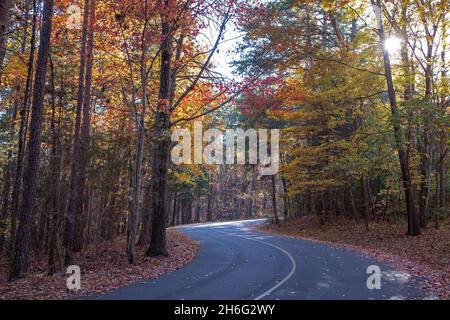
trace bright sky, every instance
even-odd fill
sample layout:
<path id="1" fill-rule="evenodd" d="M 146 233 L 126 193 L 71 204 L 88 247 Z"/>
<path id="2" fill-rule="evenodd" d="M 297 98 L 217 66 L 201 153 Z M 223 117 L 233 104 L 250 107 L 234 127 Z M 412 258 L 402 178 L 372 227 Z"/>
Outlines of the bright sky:
<path id="1" fill-rule="evenodd" d="M 229 65 L 233 60 L 237 59 L 237 55 L 233 53 L 237 47 L 237 45 L 241 38 L 235 27 L 231 24 L 229 24 L 225 32 L 223 40 L 222 39 L 217 50 L 213 57 L 214 70 L 222 74 L 226 77 L 230 79 L 234 79 L 239 78 L 232 74 L 233 68 Z M 217 30 L 210 27 L 204 30 L 203 33 L 198 36 L 198 39 L 202 42 L 209 48 L 211 48 L 217 37 Z"/>
<path id="2" fill-rule="evenodd" d="M 227 30 L 224 39 L 220 45 L 219 51 L 214 58 L 215 70 L 223 74 L 227 77 L 232 78 L 232 79 L 237 77 L 232 74 L 232 68 L 229 64 L 239 57 L 234 51 L 237 49 L 237 45 L 241 38 L 241 37 L 234 27 Z"/>

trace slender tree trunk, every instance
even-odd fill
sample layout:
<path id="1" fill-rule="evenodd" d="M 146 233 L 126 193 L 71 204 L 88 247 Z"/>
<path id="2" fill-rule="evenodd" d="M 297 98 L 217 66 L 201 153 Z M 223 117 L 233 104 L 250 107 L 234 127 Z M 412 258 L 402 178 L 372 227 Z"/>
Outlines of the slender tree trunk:
<path id="1" fill-rule="evenodd" d="M 251 186 L 250 194 L 250 198 L 248 203 L 247 214 L 247 218 L 253 216 L 254 212 L 254 195 L 256 190 L 257 176 L 257 171 L 256 165 L 252 165 L 252 170 L 253 170 Z"/>
<path id="2" fill-rule="evenodd" d="M 431 162 L 432 158 L 430 136 L 431 109 L 432 101 L 431 97 L 432 95 L 432 87 L 433 67 L 432 63 L 433 47 L 433 43 L 430 39 L 432 35 L 428 35 L 427 39 L 427 58 L 425 74 L 425 102 L 423 109 L 424 120 L 422 137 L 419 145 L 421 150 L 421 172 L 420 195 L 419 205 L 420 227 L 423 228 L 427 226 L 427 217 L 429 202 L 429 191 L 431 171 Z"/>
<path id="3" fill-rule="evenodd" d="M 208 174 L 208 186 L 207 205 L 207 222 L 211 222 L 212 220 L 212 210 L 213 194 L 212 181 L 211 183 L 212 178 L 211 177 L 212 175 L 210 171 Z"/>
<path id="4" fill-rule="evenodd" d="M 151 192 L 152 184 L 151 178 L 150 181 L 146 181 L 144 189 L 142 215 L 140 232 L 138 241 L 138 245 L 148 245 L 150 240 L 150 236 L 152 227 L 151 228 L 152 220 L 152 213 L 153 211 L 151 198 L 152 196 Z M 146 158 L 148 159 L 145 161 L 151 165 L 152 161 L 152 156 L 151 152 L 152 150 L 153 139 L 149 138 L 149 145 L 147 148 L 148 152 Z"/>
<path id="5" fill-rule="evenodd" d="M 177 193 L 175 192 L 174 196 L 172 216 L 171 226 L 175 226 L 176 225 L 176 221 L 177 205 Z"/>
<path id="6" fill-rule="evenodd" d="M 35 201 L 37 182 L 37 174 L 39 162 L 41 133 L 43 109 L 44 92 L 47 69 L 47 63 L 50 46 L 54 0 L 44 0 L 42 24 L 35 80 L 30 128 L 30 135 L 28 151 L 28 155 L 24 178 L 23 201 L 19 215 L 19 225 L 15 242 L 13 258 L 10 268 L 9 280 L 12 281 L 24 277 L 28 269 L 29 247 L 31 222 Z"/>
<path id="7" fill-rule="evenodd" d="M 175 67 L 172 71 L 170 85 L 170 105 L 171 107 L 174 101 L 176 89 L 176 85 L 177 83 L 176 78 L 179 71 L 179 65 L 182 53 L 182 51 L 184 44 L 184 39 L 185 35 L 181 34 L 176 43 L 177 44 L 174 62 Z"/>
<path id="8" fill-rule="evenodd" d="M 389 100 L 393 122 L 394 132 L 401 170 L 407 210 L 408 224 L 408 235 L 415 236 L 420 234 L 420 227 L 414 201 L 414 195 L 407 155 L 405 148 L 400 120 L 400 116 L 397 104 L 395 88 L 393 82 L 390 60 L 388 52 L 383 47 L 385 39 L 383 24 L 381 23 L 378 30 L 380 41 L 380 46 L 384 63 L 385 75 L 388 91 Z M 371 0 L 372 5 L 376 5 L 381 8 L 379 1 Z"/>
<path id="9" fill-rule="evenodd" d="M 229 184 L 230 190 L 233 195 L 232 199 L 231 214 L 231 220 L 238 219 L 239 214 L 238 209 L 239 211 L 239 198 L 237 184 L 237 174 L 238 166 L 234 166 L 233 174 L 230 176 L 231 181 Z"/>
<path id="10" fill-rule="evenodd" d="M 177 211 L 177 223 L 175 224 L 181 225 L 179 224 L 183 224 L 182 216 L 183 214 L 183 201 L 180 201 L 179 204 Z"/>
<path id="11" fill-rule="evenodd" d="M 11 119 L 10 128 L 9 141 L 6 154 L 7 156 L 7 160 L 5 165 L 3 169 L 3 186 L 0 210 L 0 252 L 3 248 L 4 240 L 4 231 L 6 228 L 6 220 L 8 213 L 8 209 L 10 205 L 10 198 L 11 182 L 12 174 L 14 163 L 12 155 L 13 155 L 13 149 L 12 142 L 14 137 L 16 117 L 17 117 L 17 104 L 15 101 L 13 105 L 13 110 Z M 19 91 L 20 87 L 16 89 Z"/>
<path id="12" fill-rule="evenodd" d="M 28 126 L 28 120 L 30 97 L 33 76 L 35 48 L 37 16 L 36 1 L 34 0 L 33 3 L 33 9 L 32 30 L 30 44 L 30 52 L 27 67 L 27 75 L 24 95 L 19 113 L 20 118 L 20 122 L 18 136 L 17 156 L 15 172 L 15 177 L 13 186 L 12 197 L 11 222 L 11 243 L 14 243 L 16 231 L 17 212 L 18 210 L 20 198 L 20 192 L 22 181 L 23 165 L 24 161 L 26 138 L 26 134 Z"/>
<path id="13" fill-rule="evenodd" d="M 96 14 L 96 0 L 90 0 L 89 5 L 88 24 L 87 28 L 86 57 L 86 65 L 84 87 L 84 91 L 81 128 L 80 135 L 80 154 L 78 192 L 79 204 L 76 208 L 75 232 L 76 231 L 74 242 L 74 251 L 77 252 L 82 249 L 87 216 L 88 216 L 88 202 L 89 196 L 86 192 L 86 171 L 90 161 L 90 137 L 91 115 L 91 94 L 92 80 L 93 58 L 94 35 Z"/>
<path id="14" fill-rule="evenodd" d="M 438 172 L 439 186 L 438 203 L 440 208 L 446 208 L 446 194 L 447 176 L 448 172 L 446 164 L 446 160 L 448 156 L 447 135 L 447 129 L 443 128 L 440 132 L 439 153 Z"/>
<path id="15" fill-rule="evenodd" d="M 368 183 L 367 179 L 363 175 L 361 178 L 361 187 L 363 199 L 363 215 L 365 224 L 365 228 L 368 233 L 369 230 L 369 224 L 368 220 L 369 214 L 369 196 Z"/>
<path id="16" fill-rule="evenodd" d="M 179 218 L 178 220 L 179 224 L 185 224 L 185 212 L 186 200 L 184 199 L 183 198 L 180 202 Z"/>
<path id="17" fill-rule="evenodd" d="M 182 203 L 182 224 L 185 225 L 189 223 L 189 201 L 185 199 Z"/>
<path id="18" fill-rule="evenodd" d="M 190 199 L 187 207 L 187 222 L 185 223 L 190 224 L 192 223 L 192 202 Z"/>
<path id="19" fill-rule="evenodd" d="M 301 217 L 307 214 L 309 205 L 309 197 L 308 199 L 305 195 L 301 195 L 297 194 L 294 198 L 291 205 L 291 214 L 295 215 L 297 217 Z"/>
<path id="20" fill-rule="evenodd" d="M 51 219 L 49 231 L 50 234 L 49 239 L 48 262 L 48 274 L 51 275 L 57 271 L 55 261 L 57 248 L 59 225 L 60 199 L 60 176 L 61 168 L 60 145 L 60 130 L 61 115 L 60 113 L 57 121 L 56 118 L 55 89 L 54 80 L 54 70 L 52 61 L 50 58 L 51 74 L 51 105 L 52 109 L 50 126 L 52 137 L 51 157 L 50 161 L 51 175 L 51 180 L 50 187 L 52 188 L 50 210 Z"/>
<path id="21" fill-rule="evenodd" d="M 277 209 L 276 192 L 276 182 L 275 175 L 272 175 L 271 178 L 272 204 L 273 208 L 274 222 L 279 225 L 279 221 Z"/>
<path id="22" fill-rule="evenodd" d="M 414 133 L 413 122 L 414 112 L 413 108 L 409 103 L 409 102 L 413 96 L 414 90 L 414 84 L 411 80 L 414 76 L 414 65 L 410 65 L 407 40 L 407 7 L 408 3 L 404 2 L 402 5 L 401 18 L 401 27 L 404 38 L 401 49 L 401 56 L 405 74 L 404 75 L 406 80 L 403 98 L 408 108 L 407 115 L 407 132 L 406 155 L 406 160 L 408 169 L 411 161 L 414 144 Z M 419 224 L 416 209 L 412 212 L 407 211 L 408 223 L 408 234 L 412 234 L 417 227 L 415 226 Z M 411 180 L 411 186 L 412 194 L 415 195 L 415 185 L 413 185 Z"/>
<path id="23" fill-rule="evenodd" d="M 49 212 L 48 203 L 49 202 L 47 199 L 42 207 L 43 210 L 40 210 L 36 212 L 40 214 L 39 215 L 37 229 L 35 228 L 31 230 L 35 230 L 36 236 L 35 241 L 33 241 L 35 249 L 36 256 L 40 256 L 44 247 L 44 244 L 46 231 L 48 224 L 47 225 L 49 215 L 47 213 Z M 45 180 L 49 181 L 48 179 Z"/>
<path id="24" fill-rule="evenodd" d="M 4 247 L 5 241 L 5 236 L 4 236 L 7 224 L 6 225 L 6 221 L 8 214 L 8 209 L 10 197 L 10 191 L 12 164 L 9 160 L 4 168 L 3 181 L 2 201 L 1 205 L 0 218 L 0 251 L 2 251 Z M 11 157 L 11 154 L 8 156 Z"/>
<path id="25" fill-rule="evenodd" d="M 289 205 L 289 201 L 287 193 L 288 193 L 287 185 L 286 181 L 282 176 L 281 178 L 283 189 L 283 198 L 284 202 L 283 209 L 284 221 L 286 221 L 288 217 L 289 213 L 289 209 L 288 211 Z"/>
<path id="26" fill-rule="evenodd" d="M 138 142 L 136 148 L 136 156 L 132 198 L 133 203 L 131 212 L 130 213 L 130 227 L 131 229 L 127 252 L 129 263 L 133 263 L 134 259 L 134 245 L 138 224 L 139 205 L 141 182 L 141 173 L 142 161 L 144 150 L 145 126 L 145 118 L 147 98 L 147 75 L 145 63 L 146 51 L 145 36 L 143 36 L 141 46 L 140 76 L 142 91 L 142 109 L 140 117 L 136 122 L 136 129 L 138 133 Z M 151 217 L 152 207 L 150 202 L 147 201 L 145 206 L 143 222 L 139 242 L 142 244 L 146 244 L 149 236 L 150 228 L 149 224 Z M 145 19 L 147 19 L 147 0 L 145 2 Z M 144 26 L 143 34 L 145 34 L 146 23 Z M 152 188 L 150 184 L 149 189 Z M 136 113 L 136 119 L 138 116 Z"/>
<path id="27" fill-rule="evenodd" d="M 11 195 L 11 191 L 13 172 L 17 164 L 17 160 L 13 158 L 13 146 L 11 142 L 14 140 L 18 110 L 20 114 L 22 104 L 20 100 L 21 92 L 21 82 L 19 78 L 16 77 L 13 91 L 14 97 L 13 102 L 11 122 L 11 128 L 9 136 L 9 143 L 7 150 L 7 160 L 4 168 L 2 200 L 0 206 L 0 220 L 5 223 L 0 226 L 0 250 L 2 250 L 5 239 L 6 221 L 9 211 L 13 212 L 13 195 Z M 28 27 L 29 5 L 29 0 L 26 0 L 22 22 L 22 37 L 19 52 L 21 56 L 25 54 Z M 9 244 L 13 244 L 16 225 L 16 215 L 11 214 L 11 218 L 10 222 L 15 222 L 11 224 L 11 235 Z M 0 1 L 0 9 L 3 9 L 4 3 Z M 1 12 L 0 15 L 1 17 L 4 12 Z M 0 70 L 2 65 L 0 63 Z M 27 78 L 32 76 L 28 75 Z M 1 28 L 1 22 L 0 24 L 0 30 Z M 0 71 L 0 77 L 1 75 L 1 69 Z"/>
<path id="28" fill-rule="evenodd" d="M 12 143 L 14 136 L 15 128 L 15 124 L 17 116 L 17 110 L 18 106 L 16 100 L 13 105 L 12 115 L 11 119 L 10 128 L 9 140 L 9 144 L 7 148 L 7 160 L 5 165 L 3 169 L 3 185 L 2 198 L 0 210 L 0 218 L 3 219 L 7 217 L 7 214 L 10 203 L 11 178 L 14 162 L 12 157 L 13 153 Z M 20 85 L 17 89 L 17 91 L 20 91 Z"/>
<path id="29" fill-rule="evenodd" d="M 200 223 L 200 217 L 201 209 L 200 204 L 197 204 L 195 207 L 195 221 L 196 223 Z"/>
<path id="30" fill-rule="evenodd" d="M 138 128 L 136 128 L 138 132 L 136 151 L 136 155 L 133 174 L 132 185 L 132 200 L 130 213 L 129 232 L 129 237 L 127 247 L 127 254 L 129 264 L 134 264 L 135 260 L 135 244 L 137 229 L 137 222 L 139 210 L 139 206 L 141 183 L 141 170 L 143 154 L 144 142 L 144 115 L 142 115 L 140 122 L 139 120 Z"/>
<path id="31" fill-rule="evenodd" d="M 149 241 L 150 237 L 151 225 L 151 219 L 152 213 L 150 193 L 151 188 L 151 184 L 149 183 L 145 185 L 144 192 L 145 197 L 144 201 L 144 205 L 142 211 L 142 219 L 140 233 L 138 241 L 138 245 L 147 245 Z"/>
<path id="32" fill-rule="evenodd" d="M 75 123 L 72 146 L 72 156 L 70 165 L 69 194 L 66 215 L 64 242 L 64 266 L 70 265 L 72 260 L 72 254 L 74 250 L 75 242 L 75 237 L 78 233 L 76 229 L 77 226 L 76 221 L 78 219 L 77 214 L 79 211 L 78 207 L 83 205 L 80 202 L 79 185 L 80 148 L 80 138 L 81 116 L 83 104 L 85 80 L 86 50 L 86 44 L 87 30 L 89 11 L 89 0 L 84 0 L 84 11 L 82 32 L 80 50 L 80 62 L 77 99 L 76 114 Z"/>
<path id="33" fill-rule="evenodd" d="M 351 180 L 349 180 L 349 191 L 351 206 L 352 211 L 353 215 L 354 216 L 357 221 L 358 219 L 358 212 L 356 206 L 353 189 L 353 184 Z"/>
<path id="34" fill-rule="evenodd" d="M 439 131 L 439 148 L 438 171 L 439 186 L 438 189 L 439 190 L 438 197 L 438 207 L 442 208 L 446 208 L 446 185 L 447 175 L 446 160 L 448 156 L 448 148 L 447 144 L 448 138 L 448 124 L 444 123 Z M 443 20 L 443 37 L 442 35 L 443 43 L 443 48 L 441 54 L 441 79 L 446 79 L 447 76 L 446 71 L 446 59 L 447 41 L 445 40 L 447 35 L 445 21 L 445 14 Z M 446 100 L 446 90 L 448 90 L 448 84 L 444 84 L 442 89 L 441 96 L 441 105 L 442 113 L 445 115 L 447 111 Z"/>
<path id="35" fill-rule="evenodd" d="M 311 214 L 315 215 L 318 214 L 321 209 L 319 208 L 318 201 L 318 197 L 316 193 L 317 192 L 311 192 L 310 196 L 311 210 Z"/>

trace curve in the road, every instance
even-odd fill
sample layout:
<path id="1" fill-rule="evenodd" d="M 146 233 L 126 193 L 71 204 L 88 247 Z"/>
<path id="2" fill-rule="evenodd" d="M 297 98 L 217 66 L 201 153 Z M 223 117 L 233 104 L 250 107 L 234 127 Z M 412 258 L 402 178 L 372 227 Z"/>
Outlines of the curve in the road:
<path id="1" fill-rule="evenodd" d="M 236 236 L 247 240 L 248 240 L 257 242 L 274 248 L 278 250 L 284 254 L 290 259 L 292 266 L 292 267 L 288 275 L 271 288 L 258 296 L 253 300 L 260 300 L 269 295 L 275 290 L 282 285 L 291 278 L 294 274 L 296 270 L 297 266 L 295 260 L 291 254 L 282 248 L 276 245 L 274 245 L 264 241 L 252 238 L 241 236 Z M 235 236 L 237 235 L 232 234 L 228 234 L 222 231 L 215 230 L 218 232 L 224 233 L 228 235 Z"/>
<path id="2" fill-rule="evenodd" d="M 380 261 L 362 256 L 355 252 L 305 240 L 265 234 L 249 229 L 262 221 L 246 221 L 186 226 L 177 229 L 199 242 L 200 246 L 197 258 L 192 262 L 183 268 L 163 276 L 159 279 L 139 282 L 91 299 L 178 300 L 257 300 L 340 299 L 423 299 L 431 296 L 418 285 L 420 279 L 398 271 Z M 370 290 L 367 286 L 367 266 L 378 265 L 383 272 L 381 290 Z"/>

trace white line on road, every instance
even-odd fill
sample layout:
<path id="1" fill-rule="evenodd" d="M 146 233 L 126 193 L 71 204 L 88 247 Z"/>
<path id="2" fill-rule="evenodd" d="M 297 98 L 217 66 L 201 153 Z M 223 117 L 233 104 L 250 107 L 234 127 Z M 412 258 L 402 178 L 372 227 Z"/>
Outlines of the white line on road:
<path id="1" fill-rule="evenodd" d="M 245 239 L 254 241 L 274 248 L 280 251 L 286 255 L 291 261 L 292 266 L 291 270 L 288 275 L 279 282 L 274 286 L 257 297 L 253 300 L 260 300 L 269 295 L 275 290 L 285 283 L 288 280 L 292 277 L 296 270 L 297 266 L 295 261 L 291 254 L 282 248 L 276 245 L 260 240 L 256 239 L 228 233 L 220 230 L 215 230 L 217 229 L 213 228 L 214 231 L 228 235 L 239 237 Z"/>

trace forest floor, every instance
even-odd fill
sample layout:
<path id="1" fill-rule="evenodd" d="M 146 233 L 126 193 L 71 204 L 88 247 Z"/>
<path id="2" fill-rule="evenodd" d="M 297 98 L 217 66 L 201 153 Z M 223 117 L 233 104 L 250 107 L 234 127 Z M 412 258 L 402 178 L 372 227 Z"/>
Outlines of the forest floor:
<path id="1" fill-rule="evenodd" d="M 167 234 L 167 243 L 169 256 L 157 258 L 145 257 L 146 247 L 140 246 L 136 247 L 137 259 L 136 265 L 129 265 L 125 254 L 126 238 L 120 238 L 113 242 L 104 243 L 100 246 L 88 248 L 77 254 L 74 260 L 81 268 L 81 289 L 77 292 L 69 291 L 66 286 L 67 275 L 62 272 L 47 277 L 46 268 L 46 256 L 36 257 L 32 259 L 28 277 L 11 283 L 7 283 L 8 265 L 5 254 L 0 256 L 0 299 L 25 299 L 30 300 L 55 299 L 71 299 L 83 296 L 99 294 L 128 285 L 132 283 L 157 278 L 166 273 L 176 270 L 189 263 L 195 258 L 199 245 L 194 241 L 174 230 L 169 230 Z"/>
<path id="2" fill-rule="evenodd" d="M 255 227 L 260 231 L 310 240 L 319 242 L 356 251 L 366 256 L 384 261 L 396 268 L 417 276 L 422 280 L 424 288 L 432 291 L 443 299 L 450 299 L 450 218 L 440 222 L 440 228 L 436 229 L 431 226 L 423 230 L 421 235 L 417 237 L 406 236 L 407 223 L 370 222 L 370 231 L 366 232 L 363 222 L 346 219 L 339 219 L 320 224 L 316 216 L 308 216 L 298 219 L 293 219 L 279 225 L 269 224 L 262 225 Z"/>

